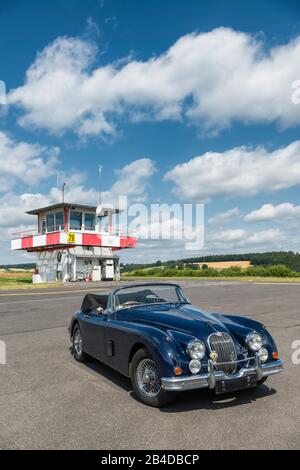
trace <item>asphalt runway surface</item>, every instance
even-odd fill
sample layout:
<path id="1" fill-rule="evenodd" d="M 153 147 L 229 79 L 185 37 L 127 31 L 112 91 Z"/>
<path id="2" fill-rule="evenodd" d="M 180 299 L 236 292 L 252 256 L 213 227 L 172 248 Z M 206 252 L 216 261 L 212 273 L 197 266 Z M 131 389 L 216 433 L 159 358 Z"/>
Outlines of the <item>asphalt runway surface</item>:
<path id="1" fill-rule="evenodd" d="M 145 406 L 136 400 L 129 380 L 98 362 L 93 360 L 86 364 L 78 364 L 70 354 L 67 328 L 72 312 L 79 308 L 84 294 L 91 286 L 84 284 L 45 290 L 0 292 L 0 339 L 6 343 L 7 363 L 0 366 L 0 449 L 163 449 L 167 450 L 194 449 L 300 449 L 300 366 L 292 363 L 292 343 L 300 338 L 300 284 L 267 284 L 226 282 L 180 281 L 188 296 L 193 303 L 210 312 L 228 312 L 250 316 L 265 324 L 276 339 L 280 354 L 284 362 L 284 372 L 267 380 L 266 384 L 256 389 L 217 396 L 206 390 L 191 391 L 178 394 L 176 402 L 160 410 Z"/>

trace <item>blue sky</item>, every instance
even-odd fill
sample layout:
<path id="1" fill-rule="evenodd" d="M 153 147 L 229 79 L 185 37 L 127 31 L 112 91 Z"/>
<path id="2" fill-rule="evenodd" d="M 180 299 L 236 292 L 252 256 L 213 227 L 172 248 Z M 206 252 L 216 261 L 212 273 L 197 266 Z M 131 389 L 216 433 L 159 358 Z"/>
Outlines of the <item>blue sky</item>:
<path id="1" fill-rule="evenodd" d="M 299 134 L 300 106 L 292 102 L 292 83 L 300 79 L 300 4 L 296 1 L 169 1 L 68 0 L 36 1 L 2 0 L 0 6 L 0 79 L 6 83 L 8 105 L 0 109 L 0 223 L 2 227 L 0 263 L 24 261 L 24 254 L 9 252 L 8 233 L 33 224 L 23 215 L 24 209 L 54 201 L 59 197 L 55 188 L 57 172 L 67 181 L 68 198 L 94 203 L 97 193 L 97 164 L 102 163 L 104 167 L 103 183 L 107 198 L 114 198 L 119 191 L 128 194 L 131 202 L 205 202 L 206 226 L 206 243 L 200 254 L 288 249 L 299 250 L 297 233 L 299 215 L 300 153 Z M 141 243 L 138 249 L 122 256 L 125 261 L 166 259 L 191 255 L 181 243 Z"/>

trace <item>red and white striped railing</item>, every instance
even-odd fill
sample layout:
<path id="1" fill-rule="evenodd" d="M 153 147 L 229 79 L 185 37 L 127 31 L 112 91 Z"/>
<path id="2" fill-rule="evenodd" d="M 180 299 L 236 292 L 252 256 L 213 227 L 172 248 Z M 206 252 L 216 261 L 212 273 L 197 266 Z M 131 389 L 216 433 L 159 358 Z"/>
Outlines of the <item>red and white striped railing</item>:
<path id="1" fill-rule="evenodd" d="M 91 231 L 76 230 L 64 231 L 66 230 L 49 231 L 42 233 L 35 229 L 33 230 L 27 230 L 12 234 L 11 247 L 14 250 L 20 250 L 37 251 L 41 249 L 49 249 L 54 247 L 81 246 L 110 247 L 116 249 L 130 248 L 136 246 L 136 239 L 134 235 L 118 230 L 117 233 L 111 233 L 111 231 L 103 231 L 99 232 Z"/>

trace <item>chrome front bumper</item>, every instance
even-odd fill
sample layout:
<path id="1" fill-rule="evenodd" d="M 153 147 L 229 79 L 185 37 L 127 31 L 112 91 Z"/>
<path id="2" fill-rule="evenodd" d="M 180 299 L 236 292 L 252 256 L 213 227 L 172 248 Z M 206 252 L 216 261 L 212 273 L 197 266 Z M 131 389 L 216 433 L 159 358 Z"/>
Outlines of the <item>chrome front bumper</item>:
<path id="1" fill-rule="evenodd" d="M 278 360 L 271 363 L 263 364 L 261 363 L 259 358 L 256 356 L 255 365 L 248 368 L 242 368 L 235 374 L 228 376 L 223 372 L 215 370 L 214 364 L 210 359 L 208 363 L 208 373 L 186 377 L 170 377 L 162 378 L 162 388 L 166 391 L 175 391 L 173 392 L 181 391 L 204 388 L 215 389 L 217 381 L 228 381 L 255 376 L 256 380 L 259 381 L 268 376 L 280 373 L 283 369 L 283 364 L 281 360 Z"/>

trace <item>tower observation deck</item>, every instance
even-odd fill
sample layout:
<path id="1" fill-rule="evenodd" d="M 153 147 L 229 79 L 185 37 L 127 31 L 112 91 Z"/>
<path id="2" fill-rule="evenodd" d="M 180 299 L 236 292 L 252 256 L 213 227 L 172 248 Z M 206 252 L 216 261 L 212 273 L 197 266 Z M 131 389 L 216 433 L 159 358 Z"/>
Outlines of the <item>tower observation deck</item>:
<path id="1" fill-rule="evenodd" d="M 94 281 L 119 279 L 120 274 L 119 263 L 119 257 L 115 254 L 118 250 L 136 247 L 136 238 L 127 232 L 114 228 L 113 221 L 121 211 L 115 208 L 67 203 L 63 202 L 29 211 L 26 214 L 37 216 L 37 224 L 34 228 L 12 234 L 11 250 L 23 250 L 36 253 L 36 271 L 33 277 L 33 282 L 77 281 L 79 280 Z"/>

